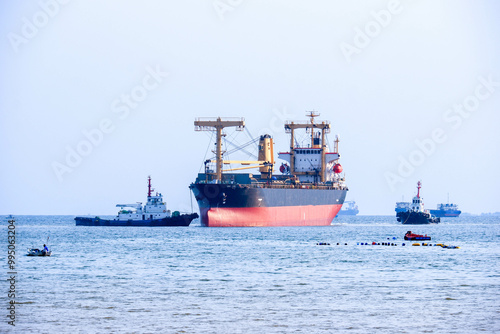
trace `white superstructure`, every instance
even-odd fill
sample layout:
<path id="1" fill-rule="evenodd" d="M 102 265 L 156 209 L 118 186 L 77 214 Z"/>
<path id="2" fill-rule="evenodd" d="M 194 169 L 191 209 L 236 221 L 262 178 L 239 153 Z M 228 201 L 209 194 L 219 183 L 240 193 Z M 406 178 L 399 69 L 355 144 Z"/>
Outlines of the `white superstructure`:
<path id="1" fill-rule="evenodd" d="M 163 200 L 162 194 L 157 192 L 156 192 L 155 196 L 151 194 L 155 190 L 151 188 L 151 179 L 152 178 L 148 177 L 148 193 L 147 202 L 143 207 L 142 202 L 138 202 L 134 204 L 117 204 L 116 206 L 122 209 L 118 212 L 118 216 L 114 220 L 126 221 L 131 220 L 149 220 L 160 219 L 164 218 L 171 217 L 171 211 L 166 209 L 166 204 Z"/>
<path id="2" fill-rule="evenodd" d="M 297 181 L 305 183 L 333 183 L 343 187 L 345 178 L 341 176 L 342 171 L 342 167 L 338 162 L 340 156 L 338 152 L 338 146 L 339 140 L 338 135 L 335 139 L 334 151 L 330 153 L 327 145 L 325 135 L 330 132 L 330 123 L 327 121 L 315 121 L 315 118 L 320 114 L 312 111 L 308 115 L 311 121 L 305 122 L 286 122 L 285 127 L 286 132 L 291 134 L 290 148 L 290 152 L 280 152 L 278 157 L 288 163 L 281 165 L 280 170 L 283 174 L 295 175 Z M 295 142 L 295 131 L 299 129 L 304 129 L 310 136 L 310 144 L 297 146 Z"/>
<path id="3" fill-rule="evenodd" d="M 315 176 L 318 179 L 321 168 L 321 148 L 294 148 L 295 154 L 295 172 L 307 173 L 307 175 L 299 175 L 300 182 L 319 182 L 319 180 L 315 180 Z M 325 162 L 327 167 L 326 174 L 326 181 L 332 181 L 335 174 L 333 171 L 333 166 L 339 158 L 339 153 L 329 153 L 325 153 Z M 280 152 L 278 155 L 279 158 L 289 163 L 290 165 L 290 152 Z"/>

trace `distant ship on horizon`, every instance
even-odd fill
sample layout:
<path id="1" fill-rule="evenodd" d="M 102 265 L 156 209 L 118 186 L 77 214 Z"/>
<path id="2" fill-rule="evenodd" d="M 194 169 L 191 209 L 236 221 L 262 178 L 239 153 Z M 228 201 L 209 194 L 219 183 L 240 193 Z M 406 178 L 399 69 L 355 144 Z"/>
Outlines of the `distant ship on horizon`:
<path id="1" fill-rule="evenodd" d="M 341 209 L 338 213 L 338 215 L 349 215 L 354 216 L 358 214 L 359 212 L 358 206 L 357 205 L 355 201 L 345 201 Z"/>
<path id="2" fill-rule="evenodd" d="M 395 209 L 396 213 L 409 211 L 411 202 L 407 202 L 401 201 L 403 202 L 396 202 L 396 205 Z"/>
<path id="3" fill-rule="evenodd" d="M 430 211 L 431 214 L 436 216 L 437 217 L 458 217 L 462 212 L 458 209 L 458 205 L 456 204 L 451 203 L 445 204 L 442 203 L 437 205 L 437 209 L 433 210 L 432 208 Z"/>

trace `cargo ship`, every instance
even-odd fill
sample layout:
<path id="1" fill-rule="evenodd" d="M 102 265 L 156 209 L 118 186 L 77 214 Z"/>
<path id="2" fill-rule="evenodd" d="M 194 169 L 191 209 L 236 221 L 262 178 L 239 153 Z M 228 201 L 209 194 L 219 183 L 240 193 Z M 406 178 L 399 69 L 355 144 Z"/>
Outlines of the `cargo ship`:
<path id="1" fill-rule="evenodd" d="M 181 214 L 177 211 L 172 212 L 166 208 L 166 204 L 163 200 L 162 194 L 157 192 L 154 195 L 154 190 L 151 185 L 151 177 L 148 177 L 148 188 L 147 203 L 143 206 L 141 202 L 133 204 L 116 204 L 120 209 L 117 216 L 113 219 L 102 219 L 99 217 L 75 217 L 76 226 L 189 226 L 192 221 L 198 217 L 198 213 Z"/>
<path id="2" fill-rule="evenodd" d="M 286 152 L 279 152 L 278 157 L 283 160 L 279 168 L 280 174 L 273 174 L 275 164 L 273 138 L 268 134 L 259 137 L 257 161 L 224 160 L 222 150 L 222 130 L 227 127 L 234 127 L 241 132 L 245 126 L 244 119 L 201 118 L 194 121 L 196 131 L 216 131 L 215 159 L 205 160 L 205 169 L 190 186 L 198 204 L 200 212 L 200 219 L 202 226 L 213 227 L 288 226 L 329 226 L 341 208 L 348 190 L 342 172 L 342 167 L 338 162 L 340 156 L 338 152 L 338 137 L 336 137 L 333 152 L 329 152 L 325 138 L 326 134 L 330 132 L 330 123 L 326 121 L 316 121 L 317 113 L 311 111 L 308 115 L 311 120 L 304 122 L 286 122 L 284 126 L 285 132 L 290 134 L 290 150 Z M 305 130 L 310 136 L 306 145 L 296 145 L 296 130 Z M 232 171 L 257 168 L 260 173 L 232 173 Z M 224 168 L 227 165 L 240 165 L 244 167 Z"/>
<path id="3" fill-rule="evenodd" d="M 435 217 L 428 212 L 428 211 L 424 209 L 424 205 L 423 200 L 420 196 L 421 183 L 422 182 L 418 181 L 417 186 L 418 191 L 416 196 L 414 197 L 410 206 L 406 211 L 400 211 L 396 213 L 397 221 L 403 224 L 425 224 L 438 223 L 440 222 L 440 218 Z"/>
<path id="4" fill-rule="evenodd" d="M 355 201 L 345 201 L 341 209 L 338 213 L 338 215 L 349 215 L 354 216 L 358 214 L 359 212 L 358 206 L 357 205 Z"/>
<path id="5" fill-rule="evenodd" d="M 405 212 L 409 210 L 410 208 L 410 202 L 406 202 L 402 201 L 403 202 L 396 202 L 396 206 L 395 209 L 396 213 L 401 212 Z"/>
<path id="6" fill-rule="evenodd" d="M 447 205 L 442 203 L 437 205 L 437 209 L 435 210 L 430 209 L 430 213 L 436 216 L 437 217 L 457 217 L 461 214 L 461 210 L 458 209 L 458 205 L 457 204 L 449 203 L 449 194 L 448 197 L 448 201 Z"/>

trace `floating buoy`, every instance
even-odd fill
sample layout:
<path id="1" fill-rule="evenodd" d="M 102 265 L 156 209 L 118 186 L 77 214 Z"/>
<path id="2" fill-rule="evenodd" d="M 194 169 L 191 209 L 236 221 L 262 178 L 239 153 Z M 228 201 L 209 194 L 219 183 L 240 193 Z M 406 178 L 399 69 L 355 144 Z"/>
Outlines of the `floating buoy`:
<path id="1" fill-rule="evenodd" d="M 402 243 L 402 246 L 405 246 L 405 243 Z"/>
<path id="2" fill-rule="evenodd" d="M 419 243 L 416 243 L 412 244 L 412 246 L 420 246 L 420 244 Z"/>

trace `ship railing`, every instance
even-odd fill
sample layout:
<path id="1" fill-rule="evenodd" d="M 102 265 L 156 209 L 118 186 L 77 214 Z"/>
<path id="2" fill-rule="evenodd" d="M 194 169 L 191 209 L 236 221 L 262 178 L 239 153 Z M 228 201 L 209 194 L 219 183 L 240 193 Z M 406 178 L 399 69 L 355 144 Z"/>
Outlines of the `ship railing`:
<path id="1" fill-rule="evenodd" d="M 317 189 L 340 190 L 348 190 L 348 187 L 344 185 L 334 184 L 329 185 L 317 184 L 306 184 L 302 183 L 296 184 L 281 184 L 260 182 L 244 184 L 240 184 L 232 182 L 222 182 L 217 184 L 233 185 L 234 187 L 245 188 L 243 187 L 252 188 L 259 188 L 282 189 Z M 201 180 L 197 183 L 204 184 L 210 184 L 213 182 L 206 182 L 205 180 Z"/>
<path id="2" fill-rule="evenodd" d="M 196 116 L 195 121 L 213 121 L 215 122 L 219 120 L 220 119 L 224 121 L 244 121 L 244 118 L 242 117 L 197 117 Z"/>
<path id="3" fill-rule="evenodd" d="M 276 184 L 258 183 L 249 184 L 238 185 L 242 187 L 257 188 L 278 189 L 305 189 L 338 190 L 346 189 L 348 188 L 337 185 L 325 185 L 303 184 L 294 184 L 296 185 L 290 184 Z"/>

